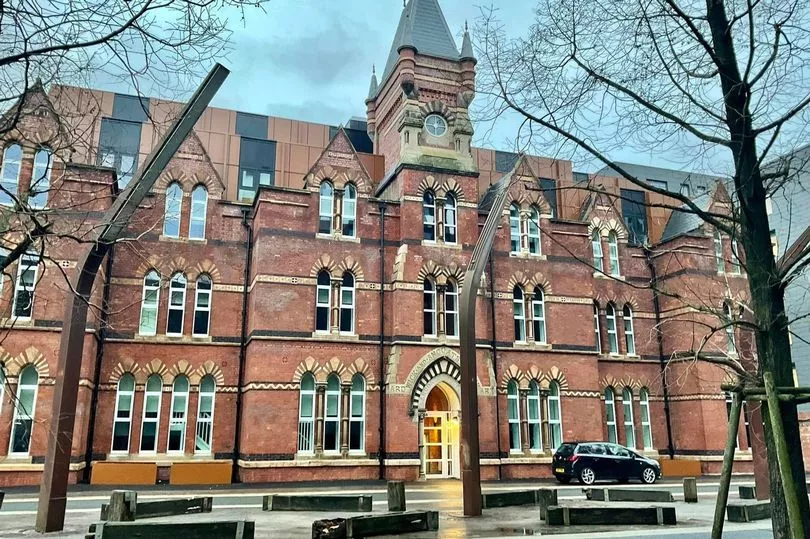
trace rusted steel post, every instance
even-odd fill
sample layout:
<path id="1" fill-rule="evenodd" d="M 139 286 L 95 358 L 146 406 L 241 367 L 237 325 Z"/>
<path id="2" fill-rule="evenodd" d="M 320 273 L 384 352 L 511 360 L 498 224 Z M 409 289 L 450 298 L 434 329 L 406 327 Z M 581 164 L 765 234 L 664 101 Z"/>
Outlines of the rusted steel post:
<path id="1" fill-rule="evenodd" d="M 141 170 L 126 189 L 121 192 L 105 215 L 96 241 L 80 258 L 73 284 L 74 292 L 68 290 L 53 399 L 48 445 L 39 498 L 36 528 L 40 533 L 63 530 L 71 452 L 88 304 L 96 274 L 107 252 L 130 222 L 131 217 L 168 163 L 192 129 L 229 73 L 223 65 L 216 64 L 196 91 L 170 129 L 147 157 Z"/>
<path id="2" fill-rule="evenodd" d="M 500 184 L 482 232 L 476 244 L 470 261 L 466 271 L 460 299 L 460 325 L 461 417 L 461 470 L 463 493 L 463 512 L 465 516 L 481 516 L 482 504 L 480 482 L 480 468 L 476 352 L 475 326 L 476 300 L 480 280 L 488 259 L 506 200 L 507 189 L 511 179 L 511 172 Z"/>

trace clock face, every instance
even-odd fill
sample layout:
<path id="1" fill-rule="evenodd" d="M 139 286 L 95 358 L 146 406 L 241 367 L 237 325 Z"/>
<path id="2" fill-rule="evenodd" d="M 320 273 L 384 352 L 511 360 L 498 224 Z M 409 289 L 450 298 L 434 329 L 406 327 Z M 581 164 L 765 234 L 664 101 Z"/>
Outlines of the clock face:
<path id="1" fill-rule="evenodd" d="M 440 115 L 436 114 L 430 114 L 425 120 L 425 127 L 429 134 L 436 137 L 441 137 L 446 133 L 447 129 L 447 124 L 445 120 Z"/>

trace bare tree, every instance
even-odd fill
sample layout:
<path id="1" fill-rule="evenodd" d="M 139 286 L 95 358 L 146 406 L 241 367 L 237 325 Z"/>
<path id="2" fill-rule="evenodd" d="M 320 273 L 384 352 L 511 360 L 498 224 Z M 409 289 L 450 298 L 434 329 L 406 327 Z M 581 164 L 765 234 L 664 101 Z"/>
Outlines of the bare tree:
<path id="1" fill-rule="evenodd" d="M 510 38 L 498 21 L 496 11 L 485 11 L 478 24 L 479 93 L 489 97 L 489 115 L 516 114 L 524 120 L 518 138 L 521 144 L 542 147 L 544 152 L 568 151 L 612 167 L 627 180 L 654 193 L 665 195 L 716 229 L 738 240 L 744 250 L 750 293 L 750 318 L 746 323 L 754 330 L 758 363 L 756 375 L 772 372 L 777 386 L 793 385 L 784 289 L 807 264 L 808 241 L 802 241 L 778 265 L 772 252 L 765 198 L 793 178 L 790 167 L 780 163 L 764 168 L 776 155 L 788 153 L 807 141 L 810 90 L 804 81 L 810 68 L 810 6 L 800 0 L 539 0 L 534 21 L 524 38 Z M 727 219 L 705 210 L 681 193 L 667 191 L 631 174 L 610 158 L 611 154 L 620 147 L 636 149 L 644 153 L 677 151 L 689 157 L 690 165 L 729 176 L 733 212 Z M 782 413 L 804 528 L 810 530 L 810 507 L 807 496 L 796 405 L 782 402 Z M 785 501 L 776 461 L 772 427 L 765 414 L 765 431 L 772 491 L 773 528 L 776 538 L 789 535 Z"/>

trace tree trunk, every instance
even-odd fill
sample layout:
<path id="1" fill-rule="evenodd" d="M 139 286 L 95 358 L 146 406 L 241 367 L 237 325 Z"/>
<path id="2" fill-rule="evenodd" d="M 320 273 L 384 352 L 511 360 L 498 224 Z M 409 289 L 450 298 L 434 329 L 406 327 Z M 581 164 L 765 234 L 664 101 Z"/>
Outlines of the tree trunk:
<path id="1" fill-rule="evenodd" d="M 760 168 L 750 108 L 750 88 L 740 73 L 724 0 L 706 0 L 707 18 L 711 33 L 712 46 L 724 96 L 726 122 L 731 138 L 731 149 L 735 166 L 734 180 L 740 238 L 746 254 L 745 261 L 754 319 L 757 326 L 756 341 L 760 378 L 764 371 L 772 371 L 776 387 L 793 385 L 792 366 L 784 304 L 784 290 L 776 271 L 765 204 L 766 194 Z M 784 424 L 786 442 L 789 448 L 791 472 L 796 486 L 805 530 L 810 528 L 810 504 L 808 500 L 796 404 L 784 401 L 780 406 Z M 791 537 L 782 481 L 780 477 L 771 422 L 764 408 L 765 440 L 767 449 L 771 491 L 772 526 L 774 537 L 779 539 Z"/>

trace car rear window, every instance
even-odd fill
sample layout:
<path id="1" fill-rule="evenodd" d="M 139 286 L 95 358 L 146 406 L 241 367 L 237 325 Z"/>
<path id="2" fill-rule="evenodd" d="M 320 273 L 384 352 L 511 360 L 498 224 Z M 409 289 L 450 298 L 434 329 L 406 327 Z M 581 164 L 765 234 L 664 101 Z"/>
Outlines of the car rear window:
<path id="1" fill-rule="evenodd" d="M 557 453 L 565 457 L 569 456 L 573 454 L 576 446 L 576 444 L 562 444 L 557 448 Z"/>

